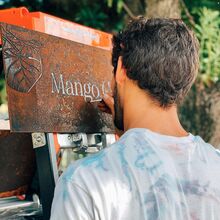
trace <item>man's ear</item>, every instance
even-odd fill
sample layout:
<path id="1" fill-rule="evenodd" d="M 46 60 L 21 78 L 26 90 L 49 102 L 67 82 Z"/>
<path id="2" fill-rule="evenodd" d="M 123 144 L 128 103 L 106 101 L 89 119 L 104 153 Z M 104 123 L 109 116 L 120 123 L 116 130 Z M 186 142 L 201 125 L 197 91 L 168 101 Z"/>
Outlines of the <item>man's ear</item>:
<path id="1" fill-rule="evenodd" d="M 115 78 L 118 85 L 119 85 L 123 84 L 126 78 L 126 71 L 124 67 L 123 66 L 122 62 L 122 58 L 123 57 L 119 56 L 118 60 L 116 73 Z"/>

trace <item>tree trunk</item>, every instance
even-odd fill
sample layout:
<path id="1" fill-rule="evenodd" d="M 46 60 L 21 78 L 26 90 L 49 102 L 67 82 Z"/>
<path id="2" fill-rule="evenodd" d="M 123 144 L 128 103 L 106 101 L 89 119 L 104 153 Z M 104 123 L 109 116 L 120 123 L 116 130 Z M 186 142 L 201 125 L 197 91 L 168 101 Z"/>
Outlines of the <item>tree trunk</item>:
<path id="1" fill-rule="evenodd" d="M 181 13 L 180 9 L 179 0 L 145 0 L 146 6 L 146 16 L 149 18 L 153 18 L 151 17 L 157 18 L 155 17 L 173 18 L 179 18 L 181 17 Z"/>
<path id="2" fill-rule="evenodd" d="M 211 114 L 214 122 L 215 120 L 215 124 L 213 130 L 213 134 L 209 141 L 210 141 L 211 144 L 215 147 L 219 149 L 220 149 L 220 131 L 219 133 L 220 127 L 220 116 L 219 118 L 220 112 L 220 100 L 218 100 L 220 99 L 216 100 L 216 102 L 213 102 L 213 105 L 211 111 L 209 112 L 210 116 Z M 218 96 L 220 96 L 220 94 L 218 91 L 214 93 L 218 93 Z M 211 96 L 210 98 L 212 98 Z"/>
<path id="3" fill-rule="evenodd" d="M 124 17 L 124 23 L 126 24 L 132 19 L 133 19 L 139 15 L 144 15 L 145 13 L 145 5 L 143 1 L 144 0 L 125 0 L 124 3 L 123 8 L 126 12 L 126 15 Z"/>
<path id="4" fill-rule="evenodd" d="M 123 1 L 125 2 L 135 16 L 142 15 L 145 13 L 145 5 L 143 5 L 141 0 L 127 0 Z"/>

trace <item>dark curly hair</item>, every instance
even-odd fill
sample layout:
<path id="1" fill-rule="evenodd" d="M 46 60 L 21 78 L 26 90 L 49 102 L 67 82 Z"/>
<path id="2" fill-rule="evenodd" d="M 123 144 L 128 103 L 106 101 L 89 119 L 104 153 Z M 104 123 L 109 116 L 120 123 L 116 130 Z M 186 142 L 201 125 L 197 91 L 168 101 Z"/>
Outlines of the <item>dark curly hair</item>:
<path id="1" fill-rule="evenodd" d="M 120 32 L 113 37 L 112 64 L 114 68 L 114 73 L 116 73 L 118 58 L 122 56 L 122 63 L 127 72 L 127 76 L 131 79 L 137 81 L 138 86 L 149 94 L 162 107 L 168 107 L 173 104 L 177 104 L 181 102 L 191 87 L 197 75 L 199 60 L 199 46 L 197 38 L 194 36 L 193 32 L 189 30 L 182 20 L 176 19 L 162 19 L 164 18 L 147 19 L 143 17 L 139 17 L 130 23 L 124 31 Z"/>

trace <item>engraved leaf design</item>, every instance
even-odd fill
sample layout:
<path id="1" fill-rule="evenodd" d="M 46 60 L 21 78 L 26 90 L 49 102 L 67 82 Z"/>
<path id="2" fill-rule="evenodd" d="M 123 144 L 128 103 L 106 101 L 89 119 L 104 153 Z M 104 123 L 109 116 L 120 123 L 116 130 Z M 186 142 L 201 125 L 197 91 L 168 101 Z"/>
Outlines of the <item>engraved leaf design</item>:
<path id="1" fill-rule="evenodd" d="M 40 54 L 40 47 L 42 46 L 38 41 L 34 40 L 24 40 L 15 34 L 12 33 L 7 27 L 7 25 L 5 29 L 2 25 L 3 45 L 3 55 L 5 66 L 5 71 L 7 83 L 10 87 L 20 92 L 26 93 L 30 92 L 33 87 L 42 76 L 42 66 Z"/>

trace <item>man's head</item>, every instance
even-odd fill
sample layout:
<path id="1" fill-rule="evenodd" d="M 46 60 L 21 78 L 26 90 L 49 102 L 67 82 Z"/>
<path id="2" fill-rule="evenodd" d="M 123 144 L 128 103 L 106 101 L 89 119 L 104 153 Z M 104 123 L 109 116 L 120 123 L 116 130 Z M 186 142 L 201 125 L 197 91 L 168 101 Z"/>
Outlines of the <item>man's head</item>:
<path id="1" fill-rule="evenodd" d="M 168 108 L 181 102 L 184 98 L 191 87 L 196 77 L 199 62 L 198 47 L 198 41 L 194 35 L 181 20 L 173 19 L 148 19 L 141 17 L 130 23 L 124 31 L 113 37 L 113 41 L 112 64 L 114 68 L 115 82 L 114 88 L 115 108 L 115 121 L 116 127 L 123 130 L 123 111 L 125 96 L 125 91 L 129 89 L 131 91 L 134 87 L 136 91 L 146 93 L 146 99 L 151 99 L 152 103 L 159 106 L 161 108 Z M 131 83 L 124 83 L 129 81 Z M 125 88 L 126 86 L 131 88 Z"/>

